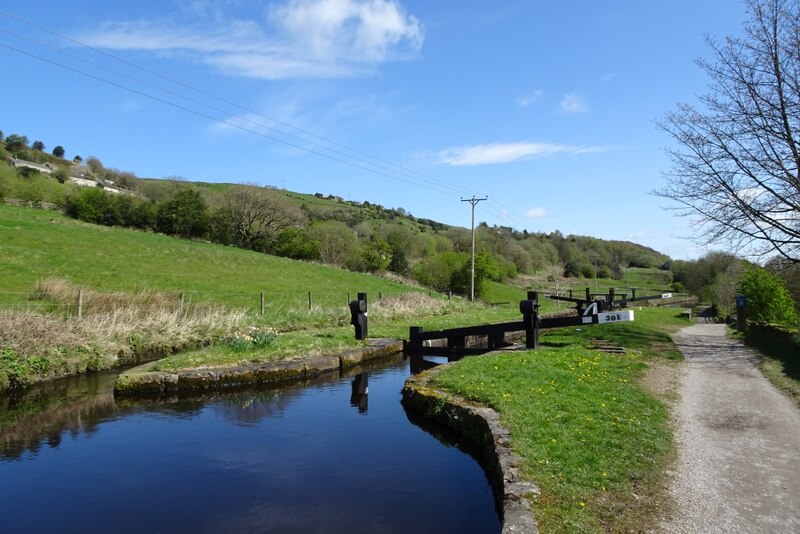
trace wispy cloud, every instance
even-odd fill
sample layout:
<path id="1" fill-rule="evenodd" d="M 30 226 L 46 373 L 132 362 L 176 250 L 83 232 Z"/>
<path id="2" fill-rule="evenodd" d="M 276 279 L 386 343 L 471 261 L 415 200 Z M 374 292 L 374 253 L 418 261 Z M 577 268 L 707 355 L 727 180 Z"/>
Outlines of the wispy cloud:
<path id="1" fill-rule="evenodd" d="M 561 111 L 567 114 L 577 114 L 588 113 L 590 109 L 587 99 L 580 91 L 575 91 L 565 95 L 559 105 Z"/>
<path id="2" fill-rule="evenodd" d="M 540 207 L 535 207 L 527 210 L 525 213 L 525 217 L 530 218 L 538 218 L 544 217 L 548 214 L 545 209 Z"/>
<path id="3" fill-rule="evenodd" d="M 405 12 L 396 0 L 288 0 L 282 3 L 270 5 L 260 17 L 241 18 L 216 11 L 212 16 L 199 7 L 185 11 L 171 19 L 122 21 L 110 21 L 76 38 L 94 47 L 119 50 L 141 50 L 187 58 L 207 64 L 226 74 L 264 79 L 348 77 L 370 72 L 380 63 L 414 57 L 420 51 L 424 38 L 422 27 L 415 17 Z"/>
<path id="4" fill-rule="evenodd" d="M 514 143 L 499 143 L 449 148 L 438 153 L 438 163 L 454 166 L 470 166 L 492 164 L 507 163 L 530 158 L 563 154 L 574 155 L 589 153 L 605 152 L 616 148 L 611 146 L 581 146 L 535 142 L 518 142 Z"/>
<path id="5" fill-rule="evenodd" d="M 518 98 L 518 105 L 521 107 L 529 107 L 539 101 L 543 97 L 544 93 L 542 90 L 535 90 L 532 94 Z"/>

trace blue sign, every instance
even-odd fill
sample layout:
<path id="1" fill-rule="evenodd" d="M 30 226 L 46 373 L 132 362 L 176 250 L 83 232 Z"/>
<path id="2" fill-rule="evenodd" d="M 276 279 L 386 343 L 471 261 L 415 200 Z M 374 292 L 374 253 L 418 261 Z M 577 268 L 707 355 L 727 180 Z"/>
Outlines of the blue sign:
<path id="1" fill-rule="evenodd" d="M 747 303 L 747 300 L 745 296 L 741 295 L 740 295 L 736 297 L 736 307 L 739 308 L 745 308 Z"/>

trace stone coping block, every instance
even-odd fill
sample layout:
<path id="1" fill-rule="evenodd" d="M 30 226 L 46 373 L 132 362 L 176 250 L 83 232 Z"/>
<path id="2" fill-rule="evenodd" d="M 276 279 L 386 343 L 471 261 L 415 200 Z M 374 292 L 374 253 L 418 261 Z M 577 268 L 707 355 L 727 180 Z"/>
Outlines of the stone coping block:
<path id="1" fill-rule="evenodd" d="M 339 373 L 368 361 L 396 354 L 402 351 L 402 341 L 387 339 L 371 339 L 367 346 L 337 355 L 254 363 L 246 362 L 233 366 L 217 367 L 205 367 L 169 372 L 153 370 L 157 362 L 152 362 L 130 369 L 119 376 L 114 389 L 116 395 L 155 394 L 166 394 L 182 391 L 213 390 L 239 387 L 258 384 L 302 380 L 333 372 Z"/>
<path id="2" fill-rule="evenodd" d="M 407 379 L 402 393 L 404 405 L 441 425 L 451 428 L 473 442 L 479 449 L 481 456 L 480 460 L 485 469 L 499 501 L 502 501 L 503 521 L 503 533 L 537 533 L 538 529 L 529 499 L 539 496 L 539 488 L 535 483 L 522 479 L 518 471 L 522 460 L 513 453 L 510 444 L 510 432 L 500 421 L 499 414 L 490 408 L 476 404 L 456 395 L 439 390 L 431 385 L 431 380 L 450 364 L 443 364 Z"/>

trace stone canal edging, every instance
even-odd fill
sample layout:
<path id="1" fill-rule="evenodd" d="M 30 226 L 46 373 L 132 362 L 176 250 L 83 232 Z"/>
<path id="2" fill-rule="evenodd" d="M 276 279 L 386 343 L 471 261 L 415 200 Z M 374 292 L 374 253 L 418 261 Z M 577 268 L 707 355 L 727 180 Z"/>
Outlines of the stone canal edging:
<path id="1" fill-rule="evenodd" d="M 368 361 L 402 352 L 402 340 L 371 339 L 366 347 L 348 351 L 339 355 L 311 357 L 306 359 L 256 363 L 245 363 L 231 367 L 201 368 L 171 372 L 152 370 L 158 362 L 151 362 L 131 369 L 120 375 L 116 381 L 114 390 L 116 395 L 150 394 L 161 394 L 188 391 L 224 389 L 256 384 L 309 379 L 323 374 L 342 371 Z"/>
<path id="2" fill-rule="evenodd" d="M 431 380 L 448 365 L 443 364 L 408 379 L 402 392 L 404 404 L 409 408 L 440 424 L 451 428 L 477 445 L 482 455 L 481 461 L 485 468 L 498 499 L 502 497 L 503 533 L 537 533 L 538 529 L 529 499 L 539 494 L 539 489 L 535 483 L 521 479 L 519 470 L 522 460 L 512 452 L 510 445 L 510 431 L 501 424 L 499 414 L 490 408 L 473 403 L 456 395 L 439 390 L 431 385 Z"/>

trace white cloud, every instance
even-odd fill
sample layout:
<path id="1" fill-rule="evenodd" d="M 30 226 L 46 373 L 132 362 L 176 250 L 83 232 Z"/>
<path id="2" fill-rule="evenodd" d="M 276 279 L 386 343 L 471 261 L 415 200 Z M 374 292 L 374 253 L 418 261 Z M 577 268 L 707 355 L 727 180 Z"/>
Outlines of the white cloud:
<path id="1" fill-rule="evenodd" d="M 580 146 L 535 142 L 518 142 L 514 143 L 499 143 L 450 148 L 442 151 L 438 154 L 438 162 L 452 166 L 469 166 L 491 164 L 506 163 L 534 157 L 556 155 L 561 154 L 574 155 L 599 152 L 605 152 L 617 148 L 609 146 Z"/>
<path id="2" fill-rule="evenodd" d="M 540 207 L 535 207 L 526 211 L 524 215 L 528 218 L 539 218 L 544 217 L 548 214 L 545 209 Z"/>
<path id="3" fill-rule="evenodd" d="M 98 29 L 78 36 L 78 40 L 95 47 L 122 50 L 143 50 L 189 58 L 212 66 L 225 74 L 266 79 L 299 78 L 326 78 L 352 76 L 370 72 L 378 63 L 414 57 L 421 48 L 424 37 L 420 23 L 414 16 L 406 13 L 396 0 L 289 0 L 269 7 L 263 20 L 240 18 L 218 12 L 212 17 L 202 14 L 204 3 L 200 1 L 195 8 L 184 10 L 181 20 L 148 20 L 107 22 Z"/>
<path id="4" fill-rule="evenodd" d="M 581 92 L 577 91 L 566 94 L 559 104 L 561 111 L 568 114 L 578 114 L 590 112 L 590 108 L 586 97 Z"/>
<path id="5" fill-rule="evenodd" d="M 521 107 L 528 107 L 532 105 L 540 100 L 545 93 L 541 90 L 535 90 L 532 94 L 518 98 L 518 105 Z"/>

